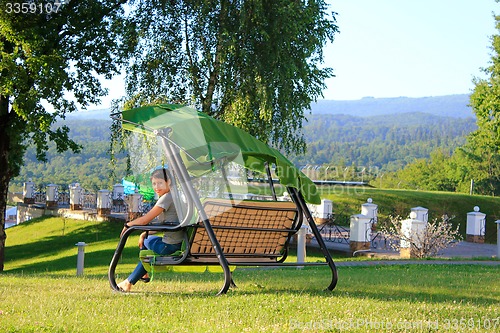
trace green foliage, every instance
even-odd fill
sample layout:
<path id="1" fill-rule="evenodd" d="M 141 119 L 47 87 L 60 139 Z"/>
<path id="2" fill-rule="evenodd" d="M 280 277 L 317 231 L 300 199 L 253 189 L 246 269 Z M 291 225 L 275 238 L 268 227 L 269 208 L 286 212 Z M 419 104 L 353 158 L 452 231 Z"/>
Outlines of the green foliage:
<path id="1" fill-rule="evenodd" d="M 475 189 L 478 193 L 487 194 L 500 194 L 500 102 L 498 97 L 500 96 L 500 35 L 497 34 L 492 37 L 492 44 L 491 48 L 492 52 L 490 65 L 482 70 L 489 77 L 486 79 L 474 78 L 475 87 L 470 99 L 470 103 L 476 116 L 477 120 L 478 130 L 468 136 L 467 144 L 463 148 L 463 152 L 470 170 L 470 177 L 475 181 Z M 500 33 L 500 16 L 495 16 L 496 28 Z"/>
<path id="2" fill-rule="evenodd" d="M 470 97 L 470 104 L 476 116 L 477 129 L 468 135 L 465 143 L 456 149 L 451 157 L 444 153 L 436 153 L 428 160 L 418 160 L 401 171 L 386 178 L 392 180 L 392 186 L 396 179 L 407 188 L 419 188 L 427 190 L 446 190 L 466 192 L 471 190 L 475 193 L 489 195 L 498 195 L 500 191 L 500 102 L 499 98 L 500 94 L 500 34 L 492 37 L 492 51 L 490 65 L 481 70 L 489 77 L 485 79 L 477 78 L 473 80 L 475 87 Z M 500 32 L 500 16 L 495 16 L 496 27 Z"/>
<path id="3" fill-rule="evenodd" d="M 435 191 L 447 191 L 454 192 L 459 190 L 459 186 L 458 182 L 454 176 L 454 170 L 450 154 L 447 154 L 438 149 L 431 153 L 429 159 L 419 159 L 408 165 L 404 169 L 397 171 L 395 180 L 397 180 L 399 184 L 403 184 L 403 188 L 417 189 Z M 389 181 L 386 179 L 386 186 Z"/>
<path id="4" fill-rule="evenodd" d="M 322 179 L 370 181 L 375 186 L 380 186 L 377 176 L 383 175 L 383 186 L 396 188 L 403 186 L 413 189 L 438 190 L 458 190 L 455 183 L 451 185 L 439 179 L 439 175 L 450 170 L 441 164 L 423 159 L 431 151 L 440 145 L 452 147 L 463 141 L 465 133 L 475 128 L 472 120 L 447 118 L 443 119 L 421 114 L 416 115 L 407 114 L 399 116 L 366 118 L 322 115 L 312 117 L 305 127 L 306 138 L 308 142 L 308 155 L 292 159 L 299 165 L 303 163 L 320 163 L 331 157 L 331 163 L 327 163 L 317 170 L 304 170 L 312 179 Z M 114 140 L 113 153 L 115 157 L 110 160 L 109 135 L 124 135 L 120 130 L 110 130 L 109 126 L 119 126 L 115 122 L 90 120 L 67 120 L 63 123 L 70 128 L 70 138 L 83 147 L 79 156 L 69 152 L 58 154 L 52 145 L 47 152 L 47 162 L 41 163 L 37 161 L 34 147 L 28 148 L 20 175 L 11 181 L 10 191 L 20 191 L 23 182 L 30 178 L 37 184 L 45 185 L 49 183 L 66 184 L 77 182 L 89 190 L 96 187 L 105 188 L 122 179 L 135 161 L 129 153 L 126 158 L 124 152 L 125 146 L 120 146 L 123 140 Z M 397 173 L 397 178 L 383 172 L 407 161 L 422 157 L 419 163 L 409 164 L 408 169 Z M 445 152 L 438 151 L 430 153 L 431 161 L 435 156 L 445 160 L 448 156 Z M 424 175 L 433 175 L 433 180 L 426 180 Z M 136 152 L 143 157 L 144 147 Z M 431 164 L 433 168 L 426 166 L 427 162 Z M 351 156 L 354 162 L 349 164 Z M 129 152 L 135 149 L 128 147 Z M 433 170 L 424 173 L 428 168 Z"/>
<path id="5" fill-rule="evenodd" d="M 330 68 L 320 68 L 323 58 L 322 48 L 337 32 L 334 17 L 327 14 L 325 1 L 320 0 L 303 2 L 283 0 L 275 1 L 164 1 L 136 0 L 131 8 L 130 19 L 139 31 L 137 47 L 127 74 L 129 106 L 165 101 L 193 104 L 208 114 L 244 129 L 260 139 L 286 151 L 304 152 L 305 144 L 300 132 L 305 110 L 309 109 L 310 103 L 323 93 L 325 79 L 333 75 Z"/>
<path id="6" fill-rule="evenodd" d="M 95 103 L 106 93 L 95 76 L 102 75 L 109 77 L 118 71 L 116 56 L 123 51 L 119 36 L 121 27 L 114 23 L 121 11 L 120 6 L 125 1 L 114 1 L 106 4 L 99 1 L 71 1 L 66 5 L 61 6 L 57 13 L 44 14 L 9 14 L 4 10 L 0 11 L 0 43 L 2 60 L 0 82 L 0 99 L 5 102 L 0 109 L 0 113 L 7 121 L 1 125 L 13 139 L 13 143 L 23 144 L 23 139 L 28 139 L 36 145 L 37 157 L 43 160 L 47 149 L 47 140 L 55 141 L 59 152 L 69 149 L 78 151 L 79 146 L 68 138 L 68 128 L 64 126 L 57 128 L 51 126 L 59 116 L 64 118 L 66 113 L 76 111 L 78 104 L 84 107 L 91 103 Z M 8 169 L 14 177 L 22 161 L 22 154 L 12 154 Z M 73 93 L 76 103 L 68 99 L 68 93 Z M 17 140 L 14 133 L 20 133 Z M 25 15 L 31 15 L 28 21 Z"/>

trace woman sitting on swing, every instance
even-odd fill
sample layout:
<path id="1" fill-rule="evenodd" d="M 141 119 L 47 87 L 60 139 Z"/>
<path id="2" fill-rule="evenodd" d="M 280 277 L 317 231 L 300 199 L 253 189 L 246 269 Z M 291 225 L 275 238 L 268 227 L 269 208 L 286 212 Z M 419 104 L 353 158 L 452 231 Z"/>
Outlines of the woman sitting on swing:
<path id="1" fill-rule="evenodd" d="M 160 197 L 155 205 L 147 214 L 125 224 L 120 236 L 129 228 L 133 226 L 147 225 L 157 217 L 160 222 L 179 222 L 178 217 L 170 190 L 170 183 L 165 168 L 154 170 L 151 176 L 151 180 L 154 192 Z M 169 255 L 181 249 L 181 245 L 184 238 L 184 231 L 177 231 L 173 232 L 165 232 L 164 237 L 152 236 L 148 236 L 148 232 L 141 233 L 139 240 L 139 248 L 151 250 L 160 255 Z M 129 292 L 134 284 L 140 280 L 144 282 L 149 282 L 150 280 L 145 269 L 140 261 L 129 277 L 121 282 L 117 285 L 120 291 Z"/>

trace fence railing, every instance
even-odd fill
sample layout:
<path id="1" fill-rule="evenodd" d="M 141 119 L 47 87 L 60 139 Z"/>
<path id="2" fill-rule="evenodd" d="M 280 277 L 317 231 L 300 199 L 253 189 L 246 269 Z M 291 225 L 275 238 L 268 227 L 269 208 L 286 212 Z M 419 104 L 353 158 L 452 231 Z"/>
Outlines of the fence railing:
<path id="1" fill-rule="evenodd" d="M 344 244 L 350 244 L 350 228 L 337 223 L 334 214 L 328 214 L 326 221 L 319 228 L 320 233 L 324 240 L 328 242 Z M 373 222 L 373 218 L 366 228 L 367 231 L 366 238 L 370 243 L 370 247 L 373 249 L 386 250 L 390 250 L 393 248 L 393 244 L 399 242 L 399 237 L 393 234 L 385 233 L 381 231 L 372 231 L 371 228 Z"/>
<path id="2" fill-rule="evenodd" d="M 81 189 L 79 195 L 79 199 L 77 203 L 82 209 L 89 210 L 96 210 L 98 207 L 98 193 Z M 128 204 L 128 196 L 126 195 L 121 196 L 116 200 L 111 200 L 112 193 L 110 192 L 107 196 L 107 202 L 110 202 L 109 206 L 111 213 L 124 213 L 128 212 L 129 205 Z M 56 202 L 56 206 L 62 208 L 66 208 L 70 207 L 70 191 L 61 191 L 63 192 L 55 191 L 50 199 Z M 46 205 L 48 200 L 47 195 L 47 191 L 41 190 L 36 190 L 32 193 L 32 197 L 35 204 Z M 143 213 L 147 212 L 151 208 L 151 203 L 145 203 L 140 205 L 140 212 Z"/>
<path id="3" fill-rule="evenodd" d="M 337 223 L 334 214 L 327 214 L 326 222 L 321 225 L 319 229 L 320 233 L 325 241 L 349 244 L 349 238 L 350 236 L 348 228 Z"/>

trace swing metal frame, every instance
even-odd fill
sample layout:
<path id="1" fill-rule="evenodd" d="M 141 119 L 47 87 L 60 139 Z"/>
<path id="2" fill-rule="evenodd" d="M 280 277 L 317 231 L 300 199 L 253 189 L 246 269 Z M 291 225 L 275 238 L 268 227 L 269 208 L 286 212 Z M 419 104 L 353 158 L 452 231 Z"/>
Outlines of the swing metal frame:
<path id="1" fill-rule="evenodd" d="M 276 266 L 274 267 L 325 265 L 329 267 L 331 272 L 331 279 L 326 289 L 332 291 L 336 286 L 338 279 L 337 269 L 310 211 L 301 189 L 294 186 L 285 186 L 292 202 L 260 201 L 236 201 L 230 193 L 228 200 L 209 200 L 202 202 L 193 184 L 193 175 L 186 163 L 186 159 L 201 164 L 200 159 L 171 138 L 172 128 L 168 126 L 158 129 L 129 121 L 120 115 L 112 115 L 120 118 L 121 122 L 132 124 L 158 137 L 173 180 L 175 184 L 171 188 L 175 197 L 179 198 L 178 188 L 182 191 L 185 198 L 181 222 L 176 224 L 133 226 L 126 230 L 120 239 L 109 266 L 108 277 L 111 288 L 120 292 L 116 282 L 116 270 L 121 258 L 128 238 L 136 231 L 171 232 L 181 230 L 186 230 L 185 248 L 182 254 L 174 256 L 156 256 L 151 264 L 162 266 L 201 266 L 219 266 L 223 273 L 224 281 L 217 295 L 225 294 L 234 284 L 231 266 Z M 324 257 L 325 262 L 286 262 L 288 249 L 292 240 L 305 221 L 313 234 Z M 277 199 L 274 182 L 271 176 L 271 163 L 265 161 L 265 168 L 273 200 Z M 225 163 L 226 159 L 222 158 L 217 160 L 213 159 L 206 162 L 213 168 L 216 162 Z M 212 211 L 221 207 L 225 207 L 219 214 Z M 259 241 L 267 241 L 266 245 L 261 245 Z M 236 146 L 239 142 L 233 142 Z"/>

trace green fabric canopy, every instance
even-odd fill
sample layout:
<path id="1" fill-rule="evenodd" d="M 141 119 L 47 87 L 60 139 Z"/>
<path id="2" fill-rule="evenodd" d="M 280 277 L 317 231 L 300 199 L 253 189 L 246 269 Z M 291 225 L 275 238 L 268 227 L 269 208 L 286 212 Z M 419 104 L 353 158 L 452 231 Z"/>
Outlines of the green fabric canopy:
<path id="1" fill-rule="evenodd" d="M 242 130 L 218 120 L 196 110 L 182 105 L 161 104 L 159 105 L 142 107 L 123 111 L 122 116 L 123 121 L 122 127 L 126 130 L 142 133 L 148 135 L 155 135 L 154 131 L 170 128 L 169 139 L 181 148 L 183 159 L 189 172 L 194 175 L 199 175 L 210 170 L 213 162 L 223 158 L 236 162 L 251 170 L 265 173 L 265 163 L 276 164 L 276 174 L 282 185 L 299 189 L 307 202 L 315 204 L 320 204 L 320 198 L 314 183 L 277 150 L 269 146 Z M 242 156 L 242 160 L 238 160 L 238 156 Z"/>

